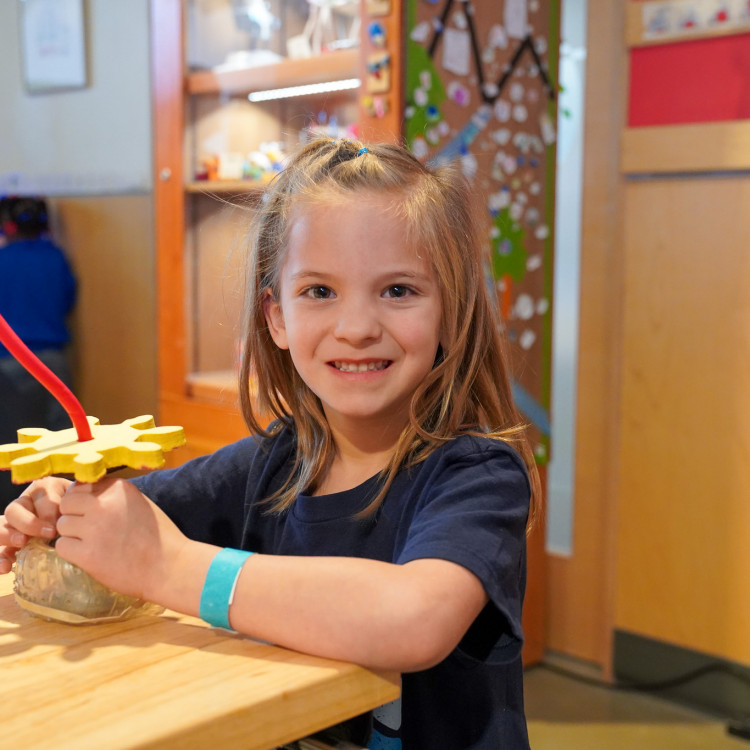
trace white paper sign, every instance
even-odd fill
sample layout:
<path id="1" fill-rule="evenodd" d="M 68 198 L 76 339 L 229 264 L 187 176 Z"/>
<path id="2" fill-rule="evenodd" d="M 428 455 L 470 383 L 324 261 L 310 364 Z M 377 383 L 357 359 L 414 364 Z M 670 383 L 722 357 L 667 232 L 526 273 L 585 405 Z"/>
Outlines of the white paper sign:
<path id="1" fill-rule="evenodd" d="M 82 0 L 27 0 L 20 4 L 22 27 L 21 41 L 23 52 L 23 67 L 27 87 L 31 90 L 42 90 L 56 88 L 81 87 L 86 85 L 86 66 L 84 21 Z"/>
<path id="2" fill-rule="evenodd" d="M 528 13 L 527 0 L 505 0 L 504 15 L 504 22 L 507 34 L 511 38 L 523 39 L 527 34 L 528 28 Z"/>
<path id="3" fill-rule="evenodd" d="M 445 69 L 457 75 L 468 75 L 470 71 L 471 41 L 469 32 L 450 28 L 445 30 L 443 38 L 443 57 L 442 64 Z"/>

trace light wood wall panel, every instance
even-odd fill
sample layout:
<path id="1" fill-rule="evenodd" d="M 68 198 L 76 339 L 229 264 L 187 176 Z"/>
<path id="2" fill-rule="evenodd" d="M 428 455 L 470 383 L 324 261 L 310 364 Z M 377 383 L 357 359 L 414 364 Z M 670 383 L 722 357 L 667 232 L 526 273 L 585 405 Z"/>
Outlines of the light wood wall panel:
<path id="1" fill-rule="evenodd" d="M 622 431 L 619 502 L 616 627 L 750 665 L 750 598 L 746 595 L 750 558 L 747 531 L 750 526 L 750 302 L 750 213 L 750 176 L 632 181 L 626 187 L 624 249 L 627 258 L 622 373 Z"/>
<path id="2" fill-rule="evenodd" d="M 622 137 L 622 170 L 626 173 L 671 173 L 750 169 L 750 120 L 629 128 L 624 131 Z"/>
<path id="3" fill-rule="evenodd" d="M 62 198 L 51 201 L 56 235 L 71 257 L 79 283 L 79 296 L 72 320 L 73 343 L 72 348 L 76 394 L 87 413 L 109 424 L 146 413 L 156 414 L 157 405 L 156 358 L 156 322 L 152 199 L 150 195 Z"/>

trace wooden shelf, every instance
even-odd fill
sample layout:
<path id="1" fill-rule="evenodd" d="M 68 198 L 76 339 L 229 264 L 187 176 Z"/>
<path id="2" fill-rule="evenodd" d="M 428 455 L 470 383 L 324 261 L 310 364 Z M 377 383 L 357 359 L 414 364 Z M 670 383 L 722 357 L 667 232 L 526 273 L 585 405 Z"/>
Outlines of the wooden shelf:
<path id="1" fill-rule="evenodd" d="M 326 82 L 359 77 L 360 55 L 359 48 L 327 53 L 317 57 L 298 59 L 286 59 L 273 64 L 235 70 L 215 71 L 210 70 L 191 73 L 187 77 L 187 94 L 245 94 L 255 91 Z"/>
<path id="2" fill-rule="evenodd" d="M 185 187 L 186 192 L 198 194 L 220 194 L 224 195 L 229 194 L 249 194 L 260 193 L 274 176 L 273 173 L 258 180 L 198 180 L 187 183 Z"/>
<path id="3" fill-rule="evenodd" d="M 191 373 L 187 378 L 188 394 L 192 397 L 216 403 L 228 403 L 237 404 L 239 394 L 237 373 L 232 370 Z"/>

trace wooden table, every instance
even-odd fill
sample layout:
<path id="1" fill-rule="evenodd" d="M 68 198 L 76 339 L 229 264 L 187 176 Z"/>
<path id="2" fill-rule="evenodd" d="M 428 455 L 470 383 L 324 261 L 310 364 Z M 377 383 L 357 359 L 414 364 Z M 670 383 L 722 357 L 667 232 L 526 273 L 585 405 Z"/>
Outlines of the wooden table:
<path id="1" fill-rule="evenodd" d="M 23 750 L 120 750 L 136 748 L 154 750 L 266 750 L 302 737 L 398 697 L 398 676 L 375 673 L 354 665 L 300 654 L 209 627 L 202 620 L 168 611 L 159 616 L 143 616 L 119 623 L 92 625 L 66 625 L 36 619 L 17 606 L 12 594 L 13 575 L 0 576 L 0 737 L 2 747 Z"/>

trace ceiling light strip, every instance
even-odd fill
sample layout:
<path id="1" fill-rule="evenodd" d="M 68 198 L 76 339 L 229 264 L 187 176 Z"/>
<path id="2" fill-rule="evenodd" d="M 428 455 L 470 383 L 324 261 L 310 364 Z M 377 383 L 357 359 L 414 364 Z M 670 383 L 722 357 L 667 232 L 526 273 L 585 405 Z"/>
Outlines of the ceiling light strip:
<path id="1" fill-rule="evenodd" d="M 360 80 L 356 78 L 342 80 L 297 86 L 253 92 L 248 95 L 249 101 L 254 102 L 266 101 L 276 99 L 312 95 L 358 88 L 360 85 Z"/>

